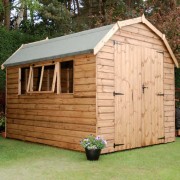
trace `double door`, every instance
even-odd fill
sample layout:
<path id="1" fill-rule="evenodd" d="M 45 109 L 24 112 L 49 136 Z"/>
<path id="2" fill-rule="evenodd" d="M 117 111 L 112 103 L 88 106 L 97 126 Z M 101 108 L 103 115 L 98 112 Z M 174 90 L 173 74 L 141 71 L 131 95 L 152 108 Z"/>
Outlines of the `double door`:
<path id="1" fill-rule="evenodd" d="M 128 149 L 162 143 L 164 142 L 164 128 L 163 105 L 163 53 L 156 51 L 156 50 L 144 47 L 127 44 L 117 44 L 116 42 L 115 47 L 115 113 L 115 144 L 114 144 L 117 149 Z"/>

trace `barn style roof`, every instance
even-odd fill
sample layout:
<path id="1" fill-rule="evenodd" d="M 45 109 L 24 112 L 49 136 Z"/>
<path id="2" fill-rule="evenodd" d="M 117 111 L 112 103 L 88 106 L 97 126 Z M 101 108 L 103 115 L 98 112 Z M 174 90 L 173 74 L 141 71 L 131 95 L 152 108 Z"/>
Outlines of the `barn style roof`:
<path id="1" fill-rule="evenodd" d="M 2 70 L 5 67 L 18 65 L 31 63 L 63 57 L 76 55 L 78 54 L 93 53 L 95 56 L 98 52 L 110 38 L 119 28 L 133 24 L 140 23 L 144 23 L 162 39 L 172 58 L 176 66 L 178 67 L 178 63 L 166 39 L 164 34 L 163 34 L 152 25 L 144 16 L 132 19 L 123 21 L 119 21 L 115 24 L 105 26 L 72 34 L 63 36 L 58 38 L 48 39 L 32 43 L 23 45 L 11 56 L 6 60 L 2 66 Z"/>
<path id="2" fill-rule="evenodd" d="M 22 64 L 32 63 L 34 62 L 41 61 L 58 58 L 68 56 L 87 53 L 93 53 L 93 50 L 96 45 L 108 32 L 113 26 L 114 25 L 110 25 L 98 28 L 97 28 L 76 33 L 56 38 L 43 40 L 44 41 L 40 41 L 33 43 L 22 45 L 18 51 L 17 51 L 10 57 L 7 60 L 4 64 L 5 68 L 7 66 L 12 66 Z"/>

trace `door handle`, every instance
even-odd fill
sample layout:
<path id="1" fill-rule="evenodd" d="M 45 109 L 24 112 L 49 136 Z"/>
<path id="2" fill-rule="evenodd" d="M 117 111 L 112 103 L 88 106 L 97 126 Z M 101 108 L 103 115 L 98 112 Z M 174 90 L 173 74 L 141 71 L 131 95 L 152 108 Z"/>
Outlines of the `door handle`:
<path id="1" fill-rule="evenodd" d="M 113 96 L 120 95 L 125 95 L 122 93 L 116 93 L 114 90 L 113 95 Z"/>
<path id="2" fill-rule="evenodd" d="M 162 93 L 158 93 L 157 96 L 164 96 L 164 94 Z"/>
<path id="3" fill-rule="evenodd" d="M 147 88 L 149 88 L 143 84 L 142 87 L 142 91 L 144 94 L 144 89 Z"/>

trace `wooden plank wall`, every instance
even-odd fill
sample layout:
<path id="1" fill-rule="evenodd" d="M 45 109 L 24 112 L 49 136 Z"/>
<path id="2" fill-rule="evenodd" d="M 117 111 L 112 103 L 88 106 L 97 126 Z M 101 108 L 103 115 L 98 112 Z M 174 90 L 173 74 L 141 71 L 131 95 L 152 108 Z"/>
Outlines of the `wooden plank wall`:
<path id="1" fill-rule="evenodd" d="M 113 94 L 114 88 L 114 50 L 113 43 L 110 39 L 100 51 L 97 55 L 96 59 L 97 69 L 96 67 L 97 81 L 96 83 L 97 87 L 97 97 L 96 95 L 97 101 L 97 135 L 99 135 L 103 137 L 103 138 L 107 140 L 107 148 L 102 151 L 103 153 L 106 152 L 112 152 L 115 150 L 112 147 L 114 143 L 114 137 L 115 131 L 114 127 L 115 123 L 114 124 L 115 113 L 114 104 L 115 102 Z"/>
<path id="2" fill-rule="evenodd" d="M 164 105 L 165 131 L 165 142 L 171 142 L 175 141 L 175 78 L 174 63 L 173 65 L 172 60 L 167 52 L 164 55 L 164 95 L 165 93 L 164 100 Z"/>
<path id="3" fill-rule="evenodd" d="M 7 68 L 7 137 L 46 144 L 69 149 L 78 150 L 83 150 L 80 146 L 80 140 L 90 134 L 96 134 L 96 83 L 95 78 L 96 74 L 95 63 L 95 56 L 91 55 L 82 55 L 68 58 L 61 59 L 58 61 L 74 60 L 74 94 L 38 94 L 18 95 L 18 67 L 11 67 Z"/>
<path id="4" fill-rule="evenodd" d="M 108 147 L 102 151 L 103 153 L 112 152 L 114 151 L 113 145 L 114 141 L 114 98 L 113 94 L 114 88 L 114 45 L 113 40 L 117 41 L 120 43 L 127 43 L 140 46 L 145 47 L 151 48 L 164 53 L 164 104 L 165 138 L 165 142 L 170 142 L 175 140 L 174 132 L 175 130 L 175 110 L 174 105 L 175 107 L 174 98 L 175 100 L 174 91 L 174 64 L 169 54 L 162 41 L 158 36 L 142 23 L 136 24 L 124 27 L 116 32 L 100 51 L 97 55 L 97 84 L 96 82 L 97 88 L 97 134 L 107 139 L 108 143 Z"/>

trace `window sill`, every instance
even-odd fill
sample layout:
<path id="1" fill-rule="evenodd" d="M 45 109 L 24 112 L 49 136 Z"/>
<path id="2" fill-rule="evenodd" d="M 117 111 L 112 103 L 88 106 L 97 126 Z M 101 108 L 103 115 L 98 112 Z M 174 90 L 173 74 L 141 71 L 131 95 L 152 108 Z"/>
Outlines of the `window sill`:
<path id="1" fill-rule="evenodd" d="M 33 92 L 28 92 L 24 94 L 20 94 L 17 96 L 21 96 L 32 95 L 36 94 L 39 95 L 43 94 L 41 95 L 46 94 L 50 94 L 62 96 L 69 96 L 67 95 L 72 96 L 75 94 L 73 93 L 61 93 L 57 94 L 57 92 L 49 91 L 44 91 L 38 92 L 40 91 L 35 91 Z"/>
<path id="2" fill-rule="evenodd" d="M 48 93 L 57 94 L 55 92 L 51 91 L 30 91 L 26 93 L 29 94 L 50 94 Z"/>

